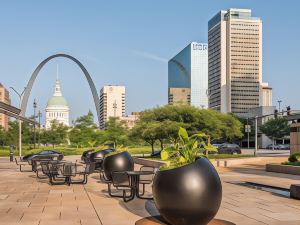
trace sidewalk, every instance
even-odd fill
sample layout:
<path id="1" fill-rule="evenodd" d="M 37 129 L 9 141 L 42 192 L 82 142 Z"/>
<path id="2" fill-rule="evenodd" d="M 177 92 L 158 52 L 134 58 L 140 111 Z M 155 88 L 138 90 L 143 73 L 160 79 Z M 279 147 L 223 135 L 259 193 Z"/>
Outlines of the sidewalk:
<path id="1" fill-rule="evenodd" d="M 35 173 L 20 173 L 16 165 L 9 162 L 7 158 L 0 158 L 0 225 L 13 225 L 17 224 L 34 225 L 56 225 L 61 224 L 66 225 L 70 224 L 109 225 L 134 225 L 136 221 L 140 220 L 151 215 L 153 216 L 158 214 L 155 208 L 153 201 L 135 200 L 126 204 L 120 199 L 109 197 L 107 193 L 107 186 L 99 181 L 99 174 L 90 175 L 87 185 L 53 186 L 49 185 L 47 179 L 36 179 Z M 249 188 L 233 184 L 228 182 L 238 182 L 247 181 L 270 184 L 279 186 L 287 187 L 292 183 L 300 183 L 300 177 L 291 175 L 287 175 L 268 173 L 263 170 L 263 161 L 260 165 L 252 164 L 228 168 L 218 168 L 222 180 L 223 188 L 223 199 L 221 207 L 216 217 L 218 219 L 224 220 L 243 225 L 269 224 L 292 225 L 300 225 L 300 201 L 282 197 L 270 193 Z M 72 156 L 67 159 L 75 160 L 76 156 Z"/>

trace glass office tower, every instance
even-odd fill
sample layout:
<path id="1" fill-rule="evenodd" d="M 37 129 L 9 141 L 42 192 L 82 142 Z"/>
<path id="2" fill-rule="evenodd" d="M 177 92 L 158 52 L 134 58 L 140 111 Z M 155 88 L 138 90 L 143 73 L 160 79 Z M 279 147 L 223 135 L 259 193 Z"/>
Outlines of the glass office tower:
<path id="1" fill-rule="evenodd" d="M 187 103 L 197 107 L 206 108 L 208 107 L 208 99 L 207 95 L 208 81 L 208 50 L 207 44 L 202 43 L 192 42 L 187 46 L 168 62 L 168 82 L 169 104 Z"/>

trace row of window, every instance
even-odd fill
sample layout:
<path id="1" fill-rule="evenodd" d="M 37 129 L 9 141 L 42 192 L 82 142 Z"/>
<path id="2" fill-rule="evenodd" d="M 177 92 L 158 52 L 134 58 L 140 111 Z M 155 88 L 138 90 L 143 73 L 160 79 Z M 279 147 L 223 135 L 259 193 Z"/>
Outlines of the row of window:
<path id="1" fill-rule="evenodd" d="M 242 36 L 246 35 L 255 36 L 259 36 L 259 33 L 255 32 L 256 33 L 252 33 L 248 32 L 250 33 L 235 32 L 232 32 L 229 34 L 234 35 L 244 35 Z"/>

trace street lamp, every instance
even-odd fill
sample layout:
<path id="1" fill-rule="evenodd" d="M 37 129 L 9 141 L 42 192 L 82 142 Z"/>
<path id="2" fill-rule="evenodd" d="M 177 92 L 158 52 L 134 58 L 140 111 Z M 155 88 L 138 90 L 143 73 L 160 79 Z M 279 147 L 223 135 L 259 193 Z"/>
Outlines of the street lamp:
<path id="1" fill-rule="evenodd" d="M 34 113 L 34 150 L 36 147 L 36 113 L 37 103 L 35 98 L 33 103 Z"/>
<path id="2" fill-rule="evenodd" d="M 39 127 L 38 140 L 38 144 L 40 147 L 40 136 L 41 122 L 42 113 L 41 113 L 39 109 L 38 115 Z"/>
<path id="3" fill-rule="evenodd" d="M 19 156 L 21 160 L 22 154 L 22 122 L 20 118 L 18 118 L 19 122 Z M 24 92 L 26 88 L 25 86 L 24 89 L 21 94 L 12 87 L 9 87 L 18 95 L 19 99 L 19 108 L 21 109 L 22 100 Z"/>
<path id="4" fill-rule="evenodd" d="M 280 114 L 281 104 L 282 100 L 279 100 L 277 101 L 279 105 L 279 110 L 278 110 Z"/>

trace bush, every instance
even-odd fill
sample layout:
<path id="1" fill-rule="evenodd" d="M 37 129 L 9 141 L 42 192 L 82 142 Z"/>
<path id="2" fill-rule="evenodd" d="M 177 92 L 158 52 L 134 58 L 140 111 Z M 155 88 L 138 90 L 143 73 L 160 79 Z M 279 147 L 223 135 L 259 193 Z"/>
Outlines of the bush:
<path id="1" fill-rule="evenodd" d="M 300 162 L 300 152 L 296 152 L 298 153 L 295 153 L 289 156 L 288 161 L 291 162 Z"/>

